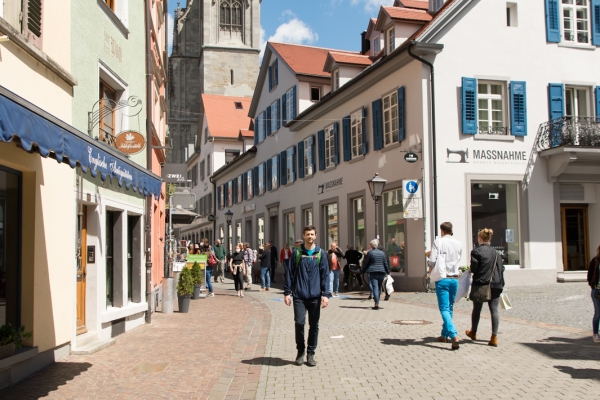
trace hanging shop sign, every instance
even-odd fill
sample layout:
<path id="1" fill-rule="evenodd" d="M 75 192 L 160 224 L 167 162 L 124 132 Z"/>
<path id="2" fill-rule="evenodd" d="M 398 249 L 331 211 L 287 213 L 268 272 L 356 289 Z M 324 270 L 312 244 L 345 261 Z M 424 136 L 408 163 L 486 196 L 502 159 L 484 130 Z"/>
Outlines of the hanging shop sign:
<path id="1" fill-rule="evenodd" d="M 187 164 L 163 164 L 161 172 L 161 176 L 165 182 L 170 183 L 182 183 L 187 181 Z"/>
<path id="2" fill-rule="evenodd" d="M 417 161 L 418 161 L 418 156 L 417 154 L 412 152 L 407 152 L 404 157 L 405 161 L 410 162 L 408 163 L 413 163 Z"/>
<path id="3" fill-rule="evenodd" d="M 118 150 L 125 154 L 133 155 L 141 152 L 145 148 L 146 142 L 144 136 L 138 132 L 132 131 L 125 131 L 117 135 L 115 139 L 115 145 Z"/>

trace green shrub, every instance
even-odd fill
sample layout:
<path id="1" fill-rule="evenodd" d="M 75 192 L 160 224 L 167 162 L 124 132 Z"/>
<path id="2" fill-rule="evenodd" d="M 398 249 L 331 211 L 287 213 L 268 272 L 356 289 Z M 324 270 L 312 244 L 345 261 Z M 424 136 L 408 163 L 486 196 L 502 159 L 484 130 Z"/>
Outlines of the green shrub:
<path id="1" fill-rule="evenodd" d="M 203 270 L 202 270 L 197 262 L 194 262 L 194 263 L 191 270 L 193 279 L 195 285 L 199 285 L 202 284 L 203 280 Z"/>
<path id="2" fill-rule="evenodd" d="M 23 339 L 32 337 L 32 332 L 25 332 L 25 328 L 23 325 L 19 328 L 13 327 L 10 323 L 0 326 L 0 345 L 4 345 L 9 344 L 14 342 L 16 348 L 21 348 L 21 344 Z"/>
<path id="3" fill-rule="evenodd" d="M 192 270 L 186 267 L 179 273 L 179 279 L 177 287 L 177 292 L 179 296 L 189 295 L 193 295 L 195 283 L 192 274 Z"/>

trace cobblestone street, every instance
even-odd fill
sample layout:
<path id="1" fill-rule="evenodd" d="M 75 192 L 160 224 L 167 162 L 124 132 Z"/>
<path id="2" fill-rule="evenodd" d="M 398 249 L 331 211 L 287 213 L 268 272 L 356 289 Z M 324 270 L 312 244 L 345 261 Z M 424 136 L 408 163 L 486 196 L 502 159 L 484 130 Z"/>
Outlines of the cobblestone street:
<path id="1" fill-rule="evenodd" d="M 596 399 L 600 390 L 600 346 L 590 340 L 591 303 L 586 284 L 566 284 L 506 289 L 515 308 L 502 312 L 498 348 L 487 347 L 490 331 L 488 312 L 484 310 L 476 342 L 465 339 L 464 330 L 469 328 L 471 303 L 460 300 L 454 319 L 462 340 L 460 351 L 451 351 L 449 344 L 437 343 L 442 321 L 435 306 L 435 294 L 396 293 L 377 311 L 371 310 L 372 302 L 366 300 L 368 293 L 354 293 L 331 299 L 330 306 L 322 312 L 316 368 L 291 364 L 295 355 L 293 309 L 283 304 L 281 290 L 274 288 L 269 292 L 251 292 L 243 300 L 233 296 L 231 280 L 217 286 L 217 297 L 193 302 L 189 314 L 155 315 L 152 323 L 119 337 L 115 345 L 90 356 L 70 356 L 0 394 L 3 399 L 53 398 L 114 399 L 168 398 L 179 399 L 284 399 L 448 398 L 465 399 L 507 398 L 546 399 L 561 398 Z M 423 325 L 394 325 L 395 320 L 424 320 L 432 323 Z"/>

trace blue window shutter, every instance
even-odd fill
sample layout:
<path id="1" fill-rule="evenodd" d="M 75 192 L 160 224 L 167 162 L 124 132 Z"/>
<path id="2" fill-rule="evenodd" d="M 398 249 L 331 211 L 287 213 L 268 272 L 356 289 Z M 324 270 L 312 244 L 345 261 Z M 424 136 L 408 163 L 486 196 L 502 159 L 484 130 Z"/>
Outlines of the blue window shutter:
<path id="1" fill-rule="evenodd" d="M 400 142 L 404 140 L 406 135 L 406 110 L 405 91 L 405 87 L 403 86 L 398 89 L 398 130 L 399 128 L 398 135 L 398 141 Z"/>
<path id="2" fill-rule="evenodd" d="M 276 155 L 277 161 L 277 168 L 272 172 L 276 175 L 277 179 L 277 184 L 276 188 L 278 188 L 281 184 L 280 180 L 281 178 L 281 167 L 280 169 L 281 162 L 281 158 L 279 154 Z"/>
<path id="3" fill-rule="evenodd" d="M 293 146 L 292 149 L 292 167 L 291 182 L 294 182 L 296 179 L 297 169 L 296 150 L 296 146 Z"/>
<path id="4" fill-rule="evenodd" d="M 547 42 L 551 42 L 558 43 L 561 39 L 560 28 L 559 5 L 559 0 L 545 0 L 546 24 L 546 34 Z"/>
<path id="5" fill-rule="evenodd" d="M 305 174 L 304 171 L 304 141 L 300 141 L 298 144 L 298 166 L 299 164 L 298 174 L 299 178 L 304 178 Z"/>
<path id="6" fill-rule="evenodd" d="M 477 104 L 477 80 L 473 78 L 462 77 L 462 134 L 476 134 L 478 131 Z"/>
<path id="7" fill-rule="evenodd" d="M 267 179 L 266 180 L 267 185 L 267 190 L 269 191 L 273 190 L 272 181 L 272 159 L 270 159 L 266 161 L 266 175 Z"/>
<path id="8" fill-rule="evenodd" d="M 334 165 L 338 165 L 340 160 L 339 153 L 339 125 L 338 121 L 335 121 L 333 127 L 334 147 Z"/>
<path id="9" fill-rule="evenodd" d="M 318 154 L 319 170 L 321 171 L 325 169 L 325 145 L 324 130 L 320 130 L 317 135 L 318 139 Z"/>
<path id="10" fill-rule="evenodd" d="M 267 110 L 263 111 L 261 120 L 263 127 L 263 134 L 266 139 L 267 131 L 267 124 L 268 126 L 267 119 L 267 115 L 266 111 Z"/>
<path id="11" fill-rule="evenodd" d="M 253 192 L 254 196 L 257 196 L 259 192 L 258 175 L 258 166 L 255 166 L 253 169 Z"/>
<path id="12" fill-rule="evenodd" d="M 218 210 L 222 209 L 221 204 L 221 194 L 222 186 L 218 186 L 220 187 L 217 187 L 217 208 Z"/>
<path id="13" fill-rule="evenodd" d="M 311 135 L 311 156 L 312 172 L 313 176 L 316 171 L 316 135 L 312 134 L 314 135 Z"/>
<path id="14" fill-rule="evenodd" d="M 514 81 L 510 83 L 511 118 L 511 127 L 512 135 L 517 136 L 527 136 L 527 116 L 526 93 L 526 82 Z"/>
<path id="15" fill-rule="evenodd" d="M 365 155 L 368 153 L 367 129 L 367 125 L 366 121 L 367 115 L 367 108 L 363 106 L 362 113 L 362 154 Z"/>
<path id="16" fill-rule="evenodd" d="M 596 46 L 600 46 L 600 0 L 591 0 L 591 5 L 592 11 L 591 15 L 592 31 L 592 43 Z"/>
<path id="17" fill-rule="evenodd" d="M 278 84 L 278 59 L 275 59 L 274 66 L 275 82 L 275 86 L 279 85 Z"/>
<path id="18" fill-rule="evenodd" d="M 281 99 L 281 103 L 282 107 L 281 109 L 282 125 L 286 126 L 285 125 L 287 122 L 287 110 L 286 93 L 284 93 Z"/>
<path id="19" fill-rule="evenodd" d="M 232 182 L 232 204 L 237 204 L 237 179 L 234 179 L 230 182 Z"/>
<path id="20" fill-rule="evenodd" d="M 248 199 L 247 186 L 247 173 L 243 173 L 245 174 L 242 174 L 242 196 L 243 200 L 247 200 Z"/>
<path id="21" fill-rule="evenodd" d="M 597 86 L 595 89 L 596 110 L 596 117 L 599 118 L 600 118 L 600 86 Z"/>
<path id="22" fill-rule="evenodd" d="M 271 129 L 272 126 L 271 121 L 272 116 L 271 113 L 271 108 L 270 106 L 266 108 L 266 119 L 265 117 L 266 123 L 266 135 L 269 136 L 270 136 L 272 132 Z"/>
<path id="23" fill-rule="evenodd" d="M 381 150 L 384 146 L 383 130 L 382 107 L 382 99 L 378 99 L 372 102 L 372 114 L 373 136 L 373 142 L 374 140 L 373 149 L 376 150 Z"/>
<path id="24" fill-rule="evenodd" d="M 270 92 L 272 89 L 272 68 L 270 65 L 268 68 L 268 88 Z"/>
<path id="25" fill-rule="evenodd" d="M 258 134 L 258 129 L 255 125 L 254 130 L 254 145 L 257 145 L 259 141 Z M 256 123 L 256 118 L 255 121 Z"/>
<path id="26" fill-rule="evenodd" d="M 295 85 L 292 89 L 292 100 L 290 110 L 288 110 L 289 116 L 288 115 L 288 120 L 290 121 L 296 118 L 297 113 L 296 106 L 297 103 L 296 98 L 296 87 Z"/>
<path id="27" fill-rule="evenodd" d="M 351 142 L 351 116 L 347 116 L 342 119 L 342 134 L 344 161 L 350 161 L 352 157 L 351 148 L 352 143 Z"/>
<path id="28" fill-rule="evenodd" d="M 277 114 L 275 117 L 277 122 L 276 123 L 277 129 L 278 131 L 281 127 L 281 120 L 280 116 L 281 110 L 281 100 L 279 99 L 277 99 Z"/>
<path id="29" fill-rule="evenodd" d="M 564 84 L 549 84 L 548 88 L 549 104 L 549 116 L 550 120 L 563 117 L 564 115 Z"/>
<path id="30" fill-rule="evenodd" d="M 280 168 L 280 179 L 279 179 L 281 186 L 283 186 L 287 184 L 287 151 L 283 150 L 280 154 L 280 164 L 279 162 Z"/>
<path id="31" fill-rule="evenodd" d="M 228 193 L 229 182 L 224 185 L 224 191 L 223 195 L 224 199 L 224 206 L 227 207 L 228 207 L 228 202 L 229 198 Z"/>

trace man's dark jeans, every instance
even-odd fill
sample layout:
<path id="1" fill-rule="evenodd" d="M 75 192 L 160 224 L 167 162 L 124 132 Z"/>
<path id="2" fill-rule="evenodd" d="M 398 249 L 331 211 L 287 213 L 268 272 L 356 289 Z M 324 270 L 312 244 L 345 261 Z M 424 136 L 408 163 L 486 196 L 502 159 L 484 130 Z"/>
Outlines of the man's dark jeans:
<path id="1" fill-rule="evenodd" d="M 297 350 L 304 352 L 305 348 L 305 342 L 304 338 L 305 334 L 305 326 L 306 314 L 308 311 L 309 325 L 309 333 L 307 350 L 309 354 L 314 354 L 317 347 L 318 339 L 319 323 L 321 307 L 321 297 L 318 298 L 307 300 L 298 299 L 294 297 L 293 299 L 295 326 L 295 334 Z"/>

